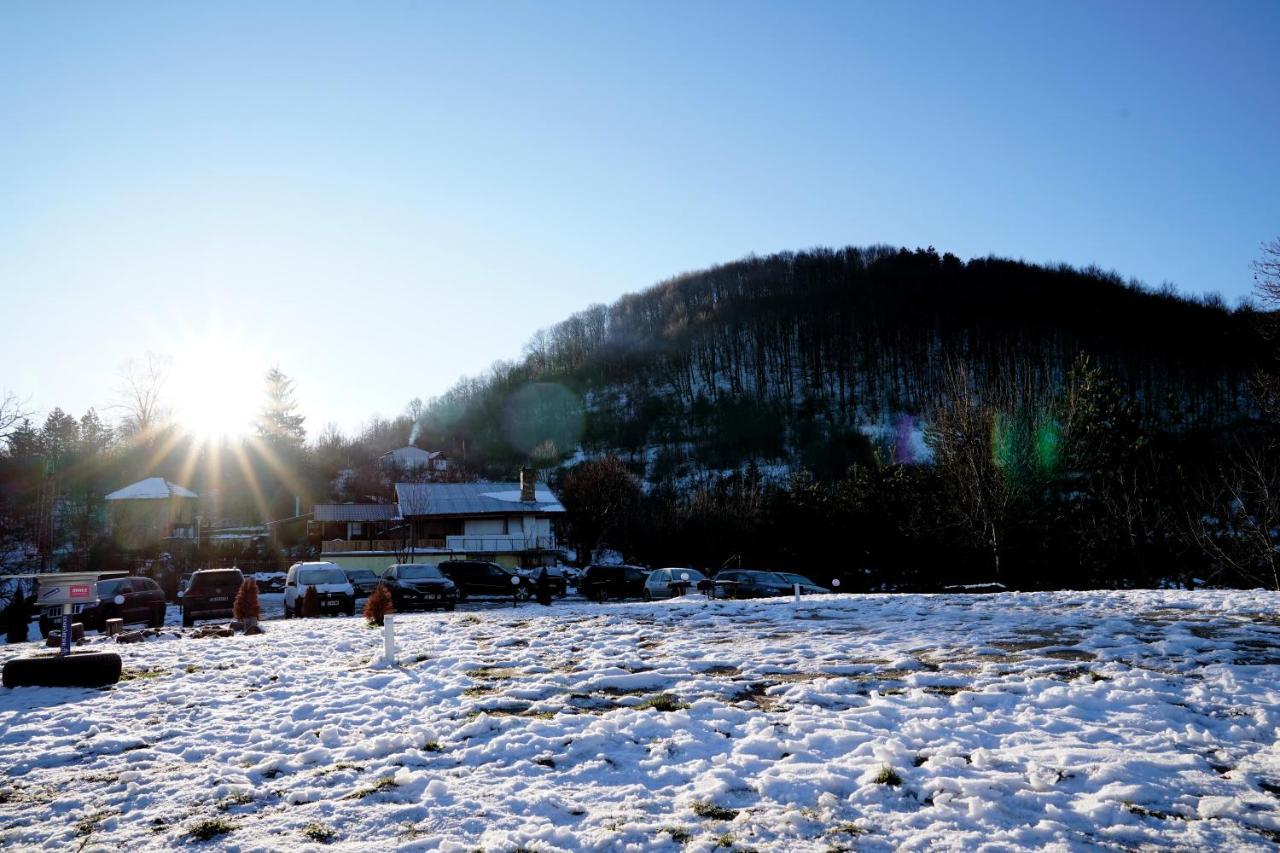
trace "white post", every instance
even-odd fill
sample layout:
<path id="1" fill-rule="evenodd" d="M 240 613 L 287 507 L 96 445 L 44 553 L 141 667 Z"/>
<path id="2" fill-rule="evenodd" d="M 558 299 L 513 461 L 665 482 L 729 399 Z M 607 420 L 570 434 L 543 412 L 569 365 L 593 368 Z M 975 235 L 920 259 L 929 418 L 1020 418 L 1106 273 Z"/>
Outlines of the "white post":
<path id="1" fill-rule="evenodd" d="M 384 616 L 384 661 L 390 665 L 395 665 L 394 614 L 388 614 Z"/>
<path id="2" fill-rule="evenodd" d="M 801 591 L 801 586 L 798 582 L 793 585 L 794 593 L 794 603 L 799 605 L 800 601 Z"/>

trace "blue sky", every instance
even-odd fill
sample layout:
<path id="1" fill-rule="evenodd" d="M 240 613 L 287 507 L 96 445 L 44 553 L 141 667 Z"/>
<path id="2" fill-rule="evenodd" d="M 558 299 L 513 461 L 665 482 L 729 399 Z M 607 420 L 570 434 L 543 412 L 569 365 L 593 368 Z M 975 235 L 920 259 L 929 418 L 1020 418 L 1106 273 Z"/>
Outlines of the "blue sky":
<path id="1" fill-rule="evenodd" d="M 1280 233 L 1280 3 L 586 3 L 12 3 L 0 6 L 0 280 L 7 319 L 0 384 L 40 411 L 110 406 L 121 363 L 153 349 L 174 356 L 172 404 L 191 418 L 198 389 L 246 421 L 271 363 L 293 377 L 312 432 L 331 420 L 350 430 L 373 414 L 395 415 L 412 396 L 430 397 L 499 358 L 514 358 L 533 330 L 675 274 L 750 254 L 823 245 L 887 243 L 1105 267 L 1151 284 L 1245 296 L 1260 243 Z"/>

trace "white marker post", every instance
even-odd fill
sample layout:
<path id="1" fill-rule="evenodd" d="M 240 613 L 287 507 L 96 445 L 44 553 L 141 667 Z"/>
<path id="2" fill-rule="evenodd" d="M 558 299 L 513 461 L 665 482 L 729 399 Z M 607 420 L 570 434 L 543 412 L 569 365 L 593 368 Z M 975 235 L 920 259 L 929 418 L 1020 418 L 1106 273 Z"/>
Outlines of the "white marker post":
<path id="1" fill-rule="evenodd" d="M 798 605 L 800 603 L 801 593 L 801 586 L 798 582 L 793 585 L 794 593 L 794 603 Z"/>
<path id="2" fill-rule="evenodd" d="M 683 583 L 680 587 L 680 594 L 682 595 L 686 593 L 690 576 L 687 572 L 681 572 L 680 578 Z"/>
<path id="3" fill-rule="evenodd" d="M 832 580 L 832 585 L 833 589 L 838 589 L 840 585 L 841 581 L 837 578 Z"/>
<path id="4" fill-rule="evenodd" d="M 513 586 L 513 608 L 518 606 L 520 586 L 521 584 L 521 577 L 518 575 L 512 575 L 511 582 Z"/>
<path id="5" fill-rule="evenodd" d="M 383 629 L 384 649 L 384 661 L 389 665 L 395 665 L 395 659 L 394 614 L 386 614 L 384 617 Z"/>

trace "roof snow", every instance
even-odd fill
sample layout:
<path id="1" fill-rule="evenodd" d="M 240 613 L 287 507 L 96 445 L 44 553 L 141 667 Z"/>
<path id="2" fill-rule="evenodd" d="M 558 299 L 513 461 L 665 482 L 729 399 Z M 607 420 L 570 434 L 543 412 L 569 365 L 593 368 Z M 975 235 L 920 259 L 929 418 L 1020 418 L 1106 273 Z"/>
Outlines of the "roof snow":
<path id="1" fill-rule="evenodd" d="M 150 477 L 105 495 L 105 500 L 162 500 L 174 497 L 185 498 L 198 498 L 196 493 L 160 477 Z"/>
<path id="2" fill-rule="evenodd" d="M 396 491 L 402 517 L 415 516 L 509 514 L 525 512 L 560 513 L 565 511 L 554 494 L 547 488 L 536 488 L 534 502 L 520 501 L 520 487 L 518 483 L 396 483 Z"/>

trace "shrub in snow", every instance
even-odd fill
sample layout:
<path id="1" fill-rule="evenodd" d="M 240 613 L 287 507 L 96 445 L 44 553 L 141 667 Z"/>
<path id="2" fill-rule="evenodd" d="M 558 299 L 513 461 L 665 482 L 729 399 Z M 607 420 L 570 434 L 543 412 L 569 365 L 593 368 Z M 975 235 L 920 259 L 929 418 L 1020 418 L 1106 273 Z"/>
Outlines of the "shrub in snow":
<path id="1" fill-rule="evenodd" d="M 259 591 L 256 580 L 252 578 L 246 578 L 241 585 L 233 605 L 233 617 L 242 624 L 244 632 L 248 634 L 262 633 L 258 624 L 260 613 Z"/>
<path id="2" fill-rule="evenodd" d="M 319 616 L 320 610 L 318 593 L 316 587 L 314 586 L 308 586 L 302 602 L 301 615 L 304 617 L 314 617 Z"/>
<path id="3" fill-rule="evenodd" d="M 394 610 L 391 596 L 385 584 L 379 583 L 367 600 L 363 612 L 365 618 L 371 626 L 383 626 L 385 615 Z"/>
<path id="4" fill-rule="evenodd" d="M 902 781 L 900 776 L 893 768 L 888 765 L 883 765 L 877 775 L 872 781 L 877 784 L 885 784 L 891 786 L 899 786 Z"/>

